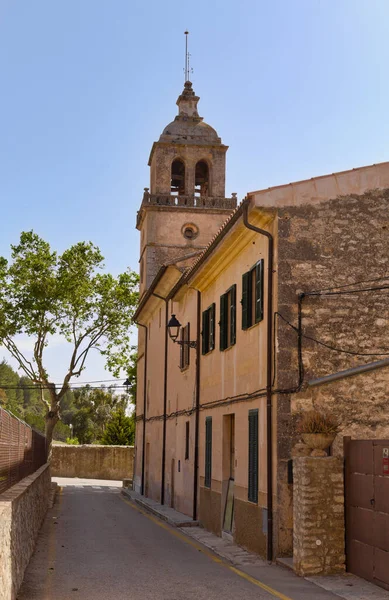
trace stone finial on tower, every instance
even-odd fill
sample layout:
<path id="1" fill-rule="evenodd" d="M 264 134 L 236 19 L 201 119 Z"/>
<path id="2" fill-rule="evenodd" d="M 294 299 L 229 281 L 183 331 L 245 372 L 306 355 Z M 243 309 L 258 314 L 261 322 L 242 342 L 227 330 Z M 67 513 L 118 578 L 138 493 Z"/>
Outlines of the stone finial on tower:
<path id="1" fill-rule="evenodd" d="M 200 98 L 196 95 L 192 87 L 192 83 L 190 81 L 186 81 L 184 85 L 184 90 L 178 98 L 176 103 L 179 108 L 179 117 L 189 117 L 198 119 L 202 120 L 198 113 L 197 109 L 197 105 Z"/>

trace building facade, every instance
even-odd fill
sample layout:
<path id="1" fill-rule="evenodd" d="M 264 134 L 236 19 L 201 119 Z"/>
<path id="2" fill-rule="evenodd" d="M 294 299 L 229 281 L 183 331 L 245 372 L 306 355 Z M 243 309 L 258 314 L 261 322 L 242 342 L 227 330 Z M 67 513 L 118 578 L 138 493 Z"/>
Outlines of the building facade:
<path id="1" fill-rule="evenodd" d="M 293 412 L 314 408 L 337 415 L 341 428 L 331 451 L 336 456 L 343 456 L 343 437 L 374 439 L 389 437 L 387 394 L 389 371 L 374 364 L 366 373 L 361 367 L 383 360 L 389 353 L 387 342 L 388 310 L 387 306 L 389 245 L 389 162 L 250 193 L 236 209 L 236 198 L 225 199 L 225 149 L 215 131 L 200 120 L 192 85 L 188 81 L 178 101 L 179 115 L 165 130 L 150 154 L 151 188 L 146 190 L 137 221 L 141 234 L 141 300 L 135 317 L 139 330 L 135 490 L 190 516 L 218 535 L 231 534 L 237 543 L 270 559 L 293 553 L 293 485 L 291 463 L 296 442 Z M 179 337 L 173 342 L 166 327 L 174 314 L 181 324 Z"/>

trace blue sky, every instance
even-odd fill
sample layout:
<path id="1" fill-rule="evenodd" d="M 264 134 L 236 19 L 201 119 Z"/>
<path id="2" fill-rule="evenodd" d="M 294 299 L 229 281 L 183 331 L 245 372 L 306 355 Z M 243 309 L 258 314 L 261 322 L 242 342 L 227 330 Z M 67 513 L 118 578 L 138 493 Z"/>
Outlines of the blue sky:
<path id="1" fill-rule="evenodd" d="M 176 114 L 175 102 L 184 84 L 184 29 L 190 30 L 194 90 L 200 96 L 199 113 L 212 125 L 230 148 L 227 159 L 227 195 L 237 191 L 239 198 L 254 190 L 373 163 L 389 160 L 389 77 L 388 0 L 200 0 L 193 2 L 170 0 L 55 0 L 0 0 L 0 197 L 2 206 L 0 255 L 8 255 L 10 243 L 15 243 L 22 230 L 34 229 L 60 251 L 77 241 L 90 240 L 99 245 L 106 259 L 106 269 L 117 274 L 127 267 L 138 268 L 138 234 L 135 228 L 136 213 L 149 178 L 147 162 L 152 143 Z M 48 354 L 49 371 L 54 379 L 60 380 L 67 348 L 58 343 Z M 83 380 L 107 378 L 101 359 L 92 355 Z"/>

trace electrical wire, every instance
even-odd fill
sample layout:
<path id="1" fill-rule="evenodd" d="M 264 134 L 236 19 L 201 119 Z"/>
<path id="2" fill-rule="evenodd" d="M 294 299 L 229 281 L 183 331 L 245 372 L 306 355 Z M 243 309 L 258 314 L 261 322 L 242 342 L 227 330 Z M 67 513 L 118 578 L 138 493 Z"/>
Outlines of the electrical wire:
<path id="1" fill-rule="evenodd" d="M 367 353 L 357 352 L 336 347 L 326 343 L 311 336 L 309 336 L 301 332 L 301 336 L 306 339 L 310 340 L 331 350 L 347 354 L 358 356 L 389 356 L 389 352 L 373 352 Z M 281 318 L 287 325 L 297 332 L 298 332 L 298 328 L 292 324 L 280 313 L 276 312 L 275 314 Z"/>
<path id="2" fill-rule="evenodd" d="M 333 290 L 340 289 L 366 283 L 372 283 L 378 281 L 380 281 L 389 280 L 389 274 L 388 276 L 375 278 L 374 279 L 364 280 L 357 281 L 349 284 L 345 284 L 337 286 L 321 289 L 323 290 L 311 290 L 310 292 L 306 292 L 305 295 L 308 295 L 314 293 L 320 293 Z"/>

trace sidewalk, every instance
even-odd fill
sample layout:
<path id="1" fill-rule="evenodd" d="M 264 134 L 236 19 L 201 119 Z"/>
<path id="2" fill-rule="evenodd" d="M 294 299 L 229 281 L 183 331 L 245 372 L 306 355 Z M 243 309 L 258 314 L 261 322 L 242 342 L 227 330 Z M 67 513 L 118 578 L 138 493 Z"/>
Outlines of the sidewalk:
<path id="1" fill-rule="evenodd" d="M 180 529 L 188 536 L 210 549 L 217 555 L 248 573 L 252 576 L 261 579 L 264 583 L 272 582 L 276 579 L 280 589 L 294 588 L 304 581 L 317 585 L 315 598 L 321 597 L 321 591 L 325 590 L 333 594 L 333 598 L 342 598 L 346 600 L 389 600 L 389 592 L 351 574 L 302 578 L 295 575 L 293 571 L 285 567 L 274 564 L 270 565 L 258 556 L 243 549 L 226 536 L 222 538 L 215 535 L 200 527 L 199 523 L 169 507 L 161 505 L 154 501 L 128 489 L 123 489 L 122 493 L 142 508 L 165 521 L 172 526 Z"/>

